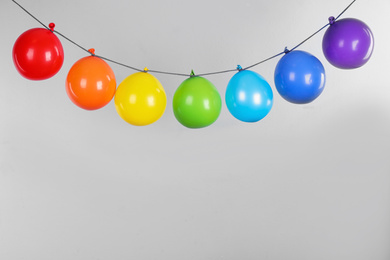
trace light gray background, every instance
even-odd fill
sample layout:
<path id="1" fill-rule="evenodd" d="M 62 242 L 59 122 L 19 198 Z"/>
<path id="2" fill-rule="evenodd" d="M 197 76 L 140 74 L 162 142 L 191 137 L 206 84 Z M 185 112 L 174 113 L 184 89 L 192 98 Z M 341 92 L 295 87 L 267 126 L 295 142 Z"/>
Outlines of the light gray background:
<path id="1" fill-rule="evenodd" d="M 373 57 L 367 65 L 357 70 L 346 71 L 333 68 L 325 59 L 321 51 L 322 32 L 301 48 L 317 56 L 326 68 L 327 82 L 324 92 L 315 102 L 307 105 L 293 105 L 283 100 L 274 89 L 273 74 L 277 59 L 253 68 L 269 81 L 274 91 L 274 108 L 265 119 L 255 124 L 245 124 L 231 117 L 224 103 L 221 115 L 216 123 L 206 129 L 190 130 L 180 125 L 174 117 L 171 106 L 174 91 L 185 78 L 154 74 L 166 89 L 169 104 L 162 119 L 147 127 L 134 127 L 123 121 L 116 112 L 113 102 L 101 110 L 90 112 L 77 107 L 67 98 L 64 82 L 70 67 L 87 54 L 61 38 L 66 56 L 62 70 L 53 78 L 40 82 L 28 81 L 19 75 L 13 65 L 11 56 L 13 43 L 22 32 L 40 25 L 9 0 L 1 0 L 0 9 L 0 259 L 9 260 L 90 260 L 94 259 L 185 260 L 255 260 L 259 259 L 282 260 L 330 259 L 335 260 L 390 260 L 390 129 L 389 0 L 357 1 L 343 17 L 353 17 L 363 20 L 372 28 L 376 42 Z M 139 1 L 19 0 L 22 4 L 45 23 L 56 22 L 56 29 L 85 47 L 96 49 L 96 53 L 136 67 L 189 73 L 193 69 L 198 73 L 235 68 L 237 64 L 247 66 L 297 44 L 326 23 L 329 16 L 338 14 L 349 4 L 349 0 L 308 1 L 257 0 Z M 208 77 L 223 96 L 232 73 Z M 111 64 L 119 83 L 134 71 Z"/>

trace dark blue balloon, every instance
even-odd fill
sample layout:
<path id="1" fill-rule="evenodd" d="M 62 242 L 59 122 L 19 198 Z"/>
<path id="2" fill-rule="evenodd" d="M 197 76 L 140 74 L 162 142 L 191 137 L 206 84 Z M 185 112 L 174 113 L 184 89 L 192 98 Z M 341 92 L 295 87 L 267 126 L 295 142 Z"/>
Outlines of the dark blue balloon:
<path id="1" fill-rule="evenodd" d="M 267 81 L 262 76 L 255 72 L 247 70 L 241 70 L 232 77 L 228 84 L 225 95 L 226 104 L 230 113 L 236 118 L 245 122 L 256 122 L 264 118 L 271 110 L 273 103 L 273 93 L 271 88 Z"/>
<path id="2" fill-rule="evenodd" d="M 321 62 L 314 56 L 309 53 L 302 51 L 291 51 L 283 56 L 278 63 L 276 67 L 274 76 L 276 89 L 283 98 L 291 103 L 302 104 L 310 103 L 318 97 L 322 92 L 324 88 L 326 79 L 325 78 L 325 71 Z"/>

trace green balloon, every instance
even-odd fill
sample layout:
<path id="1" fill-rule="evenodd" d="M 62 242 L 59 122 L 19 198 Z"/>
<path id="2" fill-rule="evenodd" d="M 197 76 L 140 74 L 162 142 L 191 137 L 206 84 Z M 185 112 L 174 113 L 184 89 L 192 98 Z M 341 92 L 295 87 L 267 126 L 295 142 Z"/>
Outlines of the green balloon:
<path id="1" fill-rule="evenodd" d="M 215 86 L 208 80 L 202 77 L 191 77 L 182 82 L 182 83 L 175 92 L 173 99 L 173 109 L 176 119 L 183 125 L 189 128 L 200 128 L 208 126 L 215 122 L 220 115 L 222 103 L 221 98 Z"/>

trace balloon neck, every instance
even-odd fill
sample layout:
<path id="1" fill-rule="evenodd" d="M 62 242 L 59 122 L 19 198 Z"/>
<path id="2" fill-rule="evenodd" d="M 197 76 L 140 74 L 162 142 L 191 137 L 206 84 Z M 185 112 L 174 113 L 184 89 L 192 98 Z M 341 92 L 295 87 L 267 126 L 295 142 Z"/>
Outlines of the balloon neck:
<path id="1" fill-rule="evenodd" d="M 284 52 L 286 54 L 287 54 L 291 51 L 286 47 L 285 47 Z"/>
<path id="2" fill-rule="evenodd" d="M 191 78 L 196 76 L 193 70 L 192 69 L 190 76 Z"/>
<path id="3" fill-rule="evenodd" d="M 329 22 L 329 25 L 333 25 L 335 22 L 336 21 L 335 17 L 332 16 L 328 18 Z"/>
<path id="4" fill-rule="evenodd" d="M 237 65 L 237 69 L 238 71 L 242 71 L 244 69 L 240 66 L 242 65 Z"/>

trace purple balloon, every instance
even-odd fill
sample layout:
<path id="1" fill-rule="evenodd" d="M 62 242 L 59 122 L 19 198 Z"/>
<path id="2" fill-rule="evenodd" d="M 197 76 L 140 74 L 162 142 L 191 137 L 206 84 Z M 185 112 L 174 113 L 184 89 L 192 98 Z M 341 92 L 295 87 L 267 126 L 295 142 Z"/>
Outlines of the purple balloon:
<path id="1" fill-rule="evenodd" d="M 330 26 L 325 33 L 323 39 L 322 46 L 325 57 L 333 66 L 343 69 L 352 69 L 360 67 L 367 63 L 371 56 L 374 46 L 374 40 L 373 35 L 369 27 L 363 22 L 357 19 L 351 18 L 347 18 L 335 21 L 335 23 L 331 16 L 330 21 Z"/>

